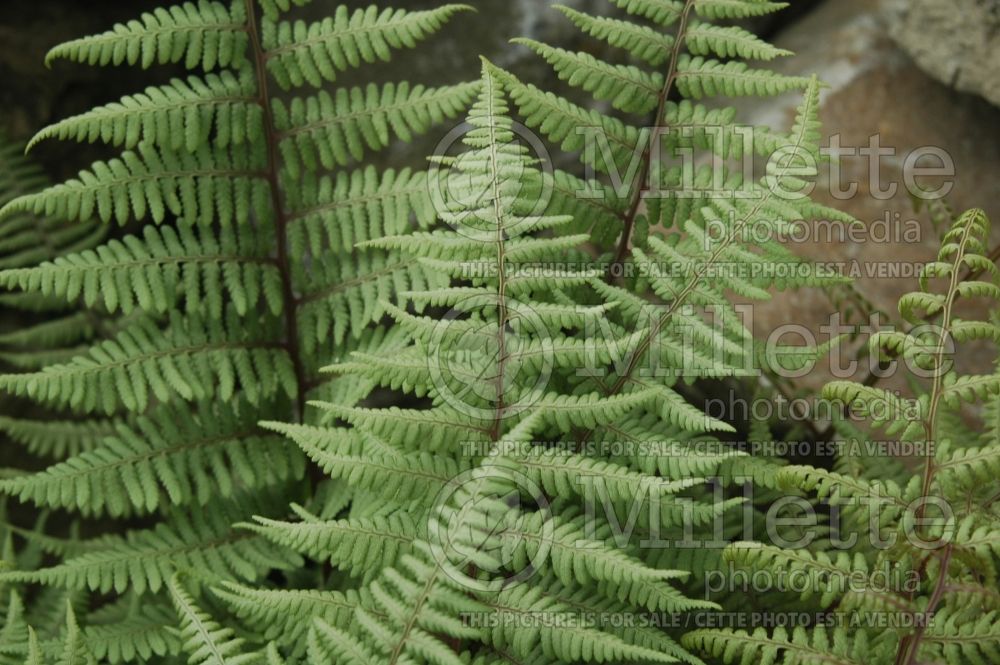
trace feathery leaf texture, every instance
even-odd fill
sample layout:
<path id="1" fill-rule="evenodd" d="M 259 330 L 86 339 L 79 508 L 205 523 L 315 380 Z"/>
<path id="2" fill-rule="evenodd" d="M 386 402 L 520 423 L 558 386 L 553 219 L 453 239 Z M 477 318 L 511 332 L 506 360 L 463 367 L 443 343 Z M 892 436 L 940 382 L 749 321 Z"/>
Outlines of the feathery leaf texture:
<path id="1" fill-rule="evenodd" d="M 65 182 L 50 185 L 13 144 L 0 140 L 0 267 L 1 305 L 32 324 L 0 331 L 1 388 L 10 396 L 0 420 L 6 445 L 46 460 L 47 469 L 24 459 L 25 473 L 11 468 L 2 474 L 2 595 L 41 584 L 31 608 L 10 613 L 0 624 L 0 661 L 175 662 L 183 650 L 189 663 L 283 662 L 284 652 L 236 633 L 230 617 L 218 617 L 195 587 L 200 580 L 258 582 L 277 571 L 298 577 L 307 564 L 296 552 L 236 526 L 260 519 L 287 522 L 289 503 L 305 500 L 307 454 L 292 441 L 259 425 L 260 421 L 293 420 L 302 428 L 319 423 L 311 397 L 353 404 L 367 389 L 320 375 L 320 369 L 355 351 L 386 355 L 410 342 L 404 333 L 381 326 L 385 303 L 404 291 L 439 287 L 443 282 L 400 252 L 354 246 L 435 222 L 427 172 L 374 167 L 375 154 L 416 138 L 464 112 L 479 83 L 428 85 L 408 82 L 327 89 L 295 98 L 280 89 L 331 82 L 429 38 L 468 6 L 444 5 L 424 11 L 334 8 L 327 19 L 308 24 L 293 14 L 310 0 L 194 0 L 164 5 L 102 32 L 55 46 L 46 59 L 150 69 L 162 64 L 188 70 L 175 78 L 152 80 L 144 90 L 42 128 L 28 145 L 57 140 L 103 144 L 115 152 Z M 35 504 L 39 518 L 33 528 L 6 524 L 8 504 Z M 66 510 L 67 520 L 45 520 L 51 509 Z M 354 518 L 381 524 L 384 516 L 362 513 Z"/>
<path id="2" fill-rule="evenodd" d="M 800 221 L 852 218 L 786 192 L 801 191 L 812 177 L 798 162 L 820 162 L 819 81 L 771 72 L 766 63 L 789 54 L 741 27 L 786 5 L 768 0 L 611 0 L 614 14 L 556 7 L 585 38 L 580 51 L 520 38 L 566 84 L 560 94 L 528 83 L 484 60 L 479 81 L 436 83 L 380 82 L 363 67 L 400 57 L 472 7 L 448 3 L 418 10 L 338 5 L 312 23 L 297 11 L 312 0 L 192 0 L 163 6 L 105 32 L 55 47 L 48 57 L 95 65 L 172 66 L 185 74 L 44 128 L 30 141 L 98 142 L 115 154 L 52 186 L 17 151 L 0 144 L 0 287 L 0 303 L 29 324 L 0 330 L 3 437 L 34 457 L 0 475 L 0 592 L 8 609 L 0 619 L 0 663 L 187 662 L 199 665 L 326 663 L 463 665 L 645 662 L 837 664 L 987 663 L 1000 657 L 996 475 L 1000 472 L 1000 373 L 965 374 L 948 361 L 951 343 L 1000 344 L 1000 319 L 960 320 L 960 302 L 1000 300 L 985 214 L 974 210 L 950 220 L 940 252 L 899 308 L 912 330 L 876 332 L 867 351 L 923 371 L 905 397 L 874 385 L 832 382 L 824 395 L 849 407 L 831 431 L 858 444 L 878 443 L 846 418 L 865 408 L 873 428 L 928 450 L 922 473 L 878 454 L 843 454 L 822 470 L 754 450 L 774 438 L 767 420 L 715 417 L 699 393 L 710 380 L 769 393 L 783 370 L 803 368 L 837 344 L 773 347 L 755 339 L 735 301 L 766 301 L 779 289 L 842 287 L 848 281 L 800 259 L 778 241 Z M 776 578 L 769 609 L 836 613 L 851 624 L 692 630 L 720 607 L 739 616 L 760 609 L 738 589 L 702 595 L 725 569 Z M 791 128 L 741 127 L 724 98 L 776 95 L 802 91 Z M 460 142 L 419 169 L 382 167 L 384 153 L 463 116 Z M 820 524 L 781 526 L 781 536 L 817 536 L 801 547 L 777 547 L 755 526 L 790 494 L 820 511 Z M 583 174 L 555 168 L 517 121 L 581 163 Z M 891 544 L 839 547 L 833 536 L 842 525 L 868 528 Z M 952 519 L 930 523 L 912 504 L 943 497 L 955 508 Z M 907 590 L 879 586 L 881 571 L 915 580 Z M 746 177 L 743 161 L 769 157 L 763 178 Z M 686 623 L 663 632 L 655 622 L 664 614 Z M 888 613 L 912 621 L 896 627 L 874 622 Z"/>

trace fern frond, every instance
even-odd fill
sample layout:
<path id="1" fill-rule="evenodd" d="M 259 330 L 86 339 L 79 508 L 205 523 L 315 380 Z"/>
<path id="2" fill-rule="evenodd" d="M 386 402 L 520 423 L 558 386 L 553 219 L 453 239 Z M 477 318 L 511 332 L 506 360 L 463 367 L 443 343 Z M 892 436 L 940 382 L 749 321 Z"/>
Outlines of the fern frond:
<path id="1" fill-rule="evenodd" d="M 720 58 L 736 58 L 762 60 L 767 61 L 778 57 L 791 55 L 790 51 L 772 46 L 752 33 L 738 26 L 720 26 L 709 23 L 696 23 L 691 24 L 686 32 L 686 46 L 690 53 L 697 56 L 705 56 L 714 55 Z M 696 11 L 699 7 L 699 3 L 695 3 Z"/>
<path id="2" fill-rule="evenodd" d="M 0 430 L 12 439 L 22 445 L 33 455 L 59 460 L 92 450 L 115 431 L 116 421 L 81 421 L 33 420 L 5 417 L 0 420 Z"/>
<path id="3" fill-rule="evenodd" d="M 988 612 L 973 620 L 968 620 L 959 613 L 952 613 L 941 611 L 935 615 L 921 645 L 921 657 L 935 659 L 942 658 L 947 662 L 986 663 L 996 659 L 1000 653 L 1000 622 L 996 611 Z"/>
<path id="4" fill-rule="evenodd" d="M 119 516 L 136 512 L 153 512 L 165 504 L 180 505 L 191 502 L 207 505 L 218 496 L 229 498 L 236 492 L 276 485 L 304 473 L 304 461 L 296 448 L 290 447 L 280 438 L 266 435 L 248 419 L 249 407 L 237 403 L 231 406 L 203 406 L 193 415 L 185 409 L 162 407 L 148 416 L 140 416 L 131 424 L 120 423 L 93 450 L 80 454 L 37 474 L 0 481 L 0 491 L 46 506 L 71 508 L 85 515 L 104 514 Z"/>
<path id="5" fill-rule="evenodd" d="M 776 2 L 768 0 L 694 0 L 694 9 L 701 17 L 709 19 L 738 19 L 762 16 L 778 11 L 788 6 L 788 2 Z"/>
<path id="6" fill-rule="evenodd" d="M 90 652 L 82 635 L 73 610 L 72 603 L 66 602 L 66 629 L 64 637 L 64 646 L 62 654 L 58 661 L 58 665 L 96 665 L 96 659 Z"/>
<path id="7" fill-rule="evenodd" d="M 370 606 L 371 602 L 366 590 L 324 591 L 313 589 L 270 589 L 256 588 L 232 582 L 224 582 L 212 590 L 240 620 L 269 639 L 276 639 L 285 644 L 296 644 L 306 635 L 313 620 L 320 619 L 329 624 L 346 629 L 352 621 L 355 610 L 364 603 Z"/>
<path id="8" fill-rule="evenodd" d="M 155 64 L 182 64 L 189 69 L 211 70 L 217 67 L 238 67 L 243 63 L 248 40 L 244 25 L 245 19 L 241 3 L 233 3 L 229 9 L 221 2 L 200 0 L 164 8 L 159 8 L 125 24 L 117 24 L 113 29 L 101 34 L 70 41 L 55 47 L 46 56 L 47 63 L 59 58 L 94 65 L 140 65 L 144 70 Z"/>
<path id="9" fill-rule="evenodd" d="M 83 629 L 85 642 L 96 658 L 105 659 L 114 665 L 141 660 L 148 660 L 154 657 L 177 656 L 181 651 L 181 642 L 172 624 L 174 619 L 170 608 L 150 603 L 103 623 L 95 621 Z"/>
<path id="10" fill-rule="evenodd" d="M 863 665 L 873 658 L 871 645 L 864 631 L 858 631 L 850 636 L 841 628 L 828 629 L 821 627 L 813 628 L 811 633 L 802 627 L 796 627 L 789 636 L 787 629 L 779 627 L 770 634 L 763 628 L 755 629 L 752 633 L 742 630 L 694 631 L 684 636 L 683 643 L 689 648 L 696 648 L 718 658 L 724 663 L 759 663 L 763 665 L 791 662 L 807 665 Z"/>
<path id="11" fill-rule="evenodd" d="M 584 617 L 577 617 L 574 608 L 557 597 L 547 596 L 537 587 L 519 585 L 501 593 L 492 605 L 499 616 L 488 637 L 488 642 L 498 648 L 509 648 L 518 654 L 529 654 L 537 645 L 547 659 L 562 662 L 584 661 L 602 663 L 634 661 L 672 663 L 680 661 L 674 654 L 643 646 L 632 644 L 616 636 L 590 627 Z M 558 628 L 544 622 L 533 623 L 531 618 L 544 616 L 559 622 Z M 533 626 L 525 631 L 521 626 Z"/>
<path id="12" fill-rule="evenodd" d="M 317 23 L 307 24 L 301 21 L 264 24 L 264 47 L 268 53 L 268 71 L 284 89 L 308 84 L 319 88 L 323 83 L 336 81 L 339 73 L 362 64 L 389 60 L 393 49 L 412 48 L 421 40 L 437 31 L 457 12 L 473 10 L 469 5 L 450 4 L 432 10 L 411 12 L 391 9 L 380 10 L 374 6 L 350 12 L 346 5 L 339 6 L 334 16 Z"/>
<path id="13" fill-rule="evenodd" d="M 73 140 L 92 143 L 98 141 L 128 149 L 136 148 L 143 139 L 168 150 L 196 152 L 202 145 L 212 144 L 220 148 L 258 141 L 262 120 L 251 78 L 239 78 L 227 69 L 217 74 L 207 74 L 202 78 L 174 79 L 167 85 L 147 88 L 144 93 L 124 97 L 119 101 L 60 121 L 38 132 L 28 145 L 28 150 L 47 139 Z"/>
<path id="14" fill-rule="evenodd" d="M 238 385 L 251 403 L 280 391 L 292 397 L 297 391 L 293 369 L 286 353 L 258 331 L 241 328 L 231 316 L 227 322 L 173 316 L 174 322 L 164 332 L 148 319 L 140 320 L 115 337 L 92 348 L 87 355 L 78 357 L 66 364 L 50 366 L 37 373 L 0 376 L 0 384 L 10 392 L 45 403 L 62 405 L 88 413 L 100 411 L 112 416 L 121 407 L 134 412 L 144 411 L 153 399 L 164 403 L 177 398 L 187 401 L 207 399 L 216 389 L 223 400 L 230 400 Z"/>
<path id="15" fill-rule="evenodd" d="M 301 193 L 293 202 L 293 212 L 289 221 L 290 244 L 304 254 L 306 250 L 317 256 L 329 248 L 339 252 L 352 252 L 356 244 L 374 239 L 384 235 L 397 235 L 404 232 L 412 214 L 420 227 L 426 227 L 437 217 L 429 194 L 431 187 L 427 180 L 427 172 L 414 172 L 409 169 L 378 171 L 371 166 L 363 170 L 337 173 L 336 177 L 311 178 L 305 174 Z"/>
<path id="16" fill-rule="evenodd" d="M 396 139 L 408 141 L 415 135 L 423 134 L 433 125 L 454 117 L 464 110 L 475 94 L 479 82 L 434 88 L 404 84 L 369 85 L 364 88 L 338 89 L 333 96 L 323 91 L 314 97 L 293 99 L 288 104 L 276 99 L 274 107 L 276 129 L 280 132 L 280 147 L 289 178 L 298 178 L 302 172 L 341 167 L 362 159 L 367 151 L 377 151 L 387 147 Z"/>
<path id="17" fill-rule="evenodd" d="M 69 254 L 31 268 L 3 271 L 0 275 L 0 284 L 74 301 L 79 297 L 88 308 L 100 303 L 110 312 L 129 314 L 136 309 L 159 313 L 167 312 L 181 297 L 190 311 L 197 312 L 204 307 L 216 317 L 221 317 L 225 300 L 231 302 L 238 314 L 244 315 L 263 297 L 272 313 L 279 314 L 283 307 L 278 269 L 268 257 L 268 251 L 273 242 L 267 233 L 259 233 L 249 237 L 230 228 L 221 229 L 217 234 L 202 228 L 179 228 L 146 226 L 142 238 L 128 236 L 80 254 Z"/>
<path id="18" fill-rule="evenodd" d="M 237 665 L 258 661 L 258 653 L 244 653 L 245 641 L 235 636 L 232 630 L 221 626 L 206 612 L 197 605 L 195 600 L 182 583 L 179 574 L 174 574 L 168 583 L 170 595 L 180 617 L 180 634 L 184 642 L 183 650 L 189 654 L 188 661 L 189 665 Z"/>
<path id="19" fill-rule="evenodd" d="M 605 41 L 615 47 L 624 49 L 638 59 L 643 60 L 653 66 L 660 65 L 669 57 L 674 40 L 671 36 L 662 34 L 654 29 L 627 21 L 589 15 L 561 5 L 553 6 L 568 17 L 578 28 L 594 37 Z"/>
<path id="20" fill-rule="evenodd" d="M 274 568 L 282 569 L 298 565 L 298 557 L 271 545 L 262 539 L 233 529 L 231 525 L 246 516 L 247 505 L 239 509 L 239 499 L 227 503 L 219 502 L 211 513 L 195 510 L 189 514 L 174 512 L 169 519 L 148 530 L 130 532 L 127 536 L 102 539 L 100 548 L 74 557 L 54 566 L 33 571 L 0 571 L 0 582 L 21 582 L 42 584 L 74 589 L 88 589 L 105 593 L 113 590 L 120 594 L 130 589 L 139 594 L 158 591 L 179 567 L 214 575 L 221 579 L 256 579 L 261 573 Z"/>
<path id="21" fill-rule="evenodd" d="M 696 56 L 681 58 L 678 65 L 677 88 L 684 96 L 696 99 L 713 96 L 741 97 L 746 96 L 772 96 L 795 90 L 804 90 L 808 87 L 810 79 L 803 77 L 791 77 L 764 70 L 753 70 L 744 63 L 732 61 L 723 63 L 719 61 Z"/>
<path id="22" fill-rule="evenodd" d="M 306 555 L 316 560 L 327 561 L 355 577 L 369 577 L 394 563 L 400 555 L 408 552 L 413 541 L 422 535 L 418 531 L 418 526 L 408 513 L 400 511 L 383 516 L 342 520 L 319 521 L 314 518 L 295 523 L 256 518 L 255 523 L 241 525 L 246 529 L 263 536 L 274 543 Z"/>
<path id="23" fill-rule="evenodd" d="M 320 663 L 333 661 L 347 665 L 362 665 L 375 662 L 375 656 L 363 641 L 325 622 L 321 619 L 317 619 L 309 633 L 308 640 L 308 650 L 310 663 Z"/>
<path id="24" fill-rule="evenodd" d="M 129 221 L 151 219 L 157 223 L 163 222 L 169 213 L 187 224 L 244 224 L 250 219 L 252 210 L 259 214 L 268 209 L 263 204 L 270 197 L 259 150 L 235 145 L 224 151 L 212 150 L 203 145 L 197 151 L 176 153 L 160 150 L 146 142 L 141 142 L 134 151 L 127 151 L 119 158 L 93 164 L 90 170 L 80 171 L 78 178 L 14 200 L 0 209 L 0 220 L 18 212 L 30 212 L 60 219 L 85 221 L 96 217 L 104 222 L 116 221 L 123 225 Z"/>
<path id="25" fill-rule="evenodd" d="M 377 437 L 359 438 L 348 432 L 332 429 L 264 422 L 262 426 L 281 433 L 295 441 L 311 459 L 332 477 L 349 481 L 352 486 L 372 492 L 399 503 L 416 502 L 431 503 L 452 478 L 469 468 L 469 463 L 443 456 L 430 454 L 425 451 L 413 454 L 401 454 L 397 449 L 383 443 L 379 447 Z"/>
<path id="26" fill-rule="evenodd" d="M 555 70 L 561 79 L 592 94 L 598 100 L 610 102 L 615 108 L 626 112 L 640 114 L 649 112 L 655 107 L 658 94 L 663 84 L 662 76 L 655 73 L 651 74 L 633 66 L 608 64 L 586 53 L 568 51 L 528 39 L 517 39 L 513 42 L 526 46 L 546 60 Z"/>

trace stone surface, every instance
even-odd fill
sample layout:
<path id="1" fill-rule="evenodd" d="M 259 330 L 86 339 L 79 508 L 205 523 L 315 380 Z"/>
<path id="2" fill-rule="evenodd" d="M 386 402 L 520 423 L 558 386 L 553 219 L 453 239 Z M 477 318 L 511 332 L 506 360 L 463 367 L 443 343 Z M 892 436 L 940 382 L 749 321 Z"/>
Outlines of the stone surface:
<path id="1" fill-rule="evenodd" d="M 879 173 L 882 188 L 895 184 L 893 195 L 877 194 L 869 176 L 869 159 L 861 154 L 842 157 L 842 184 L 857 183 L 857 191 L 850 196 L 832 196 L 830 170 L 825 170 L 815 194 L 818 201 L 848 212 L 868 225 L 873 237 L 863 241 L 835 237 L 827 241 L 820 232 L 793 247 L 798 253 L 820 261 L 852 261 L 862 272 L 856 287 L 873 304 L 898 319 L 896 304 L 901 295 L 918 287 L 913 277 L 888 277 L 868 272 L 889 269 L 912 269 L 933 258 L 939 245 L 940 229 L 934 227 L 926 210 L 918 211 L 905 183 L 906 158 L 921 148 L 931 147 L 945 152 L 954 163 L 954 186 L 947 200 L 957 210 L 982 206 L 1000 229 L 1000 201 L 996 175 L 1000 170 L 1000 111 L 976 96 L 958 94 L 929 76 L 889 38 L 885 16 L 871 0 L 831 0 L 774 39 L 777 45 L 797 52 L 795 56 L 776 63 L 775 68 L 787 74 L 804 75 L 814 72 L 831 87 L 824 91 L 821 110 L 826 146 L 835 135 L 844 147 L 869 148 L 871 137 L 877 137 L 882 147 L 894 149 L 896 154 L 882 158 Z M 817 333 L 836 309 L 829 298 L 814 290 L 778 294 L 772 302 L 755 309 L 756 332 L 765 335 L 786 322 L 801 322 Z M 798 97 L 791 95 L 776 99 L 739 102 L 741 122 L 787 128 L 791 123 Z M 959 359 L 961 371 L 987 372 L 993 359 L 982 347 L 970 346 Z M 895 237 L 884 239 L 874 237 L 888 215 Z M 938 187 L 945 178 L 917 178 L 924 188 Z M 824 382 L 826 372 L 819 372 L 808 380 L 813 389 Z M 901 380 L 886 384 L 903 389 Z M 931 165 L 934 160 L 925 158 L 918 165 Z"/>
<path id="2" fill-rule="evenodd" d="M 914 59 L 917 63 L 936 78 L 960 91 L 979 94 L 1000 107 L 1000 60 L 995 56 L 1000 46 L 1000 0 L 893 0 L 885 5 L 891 35 Z"/>

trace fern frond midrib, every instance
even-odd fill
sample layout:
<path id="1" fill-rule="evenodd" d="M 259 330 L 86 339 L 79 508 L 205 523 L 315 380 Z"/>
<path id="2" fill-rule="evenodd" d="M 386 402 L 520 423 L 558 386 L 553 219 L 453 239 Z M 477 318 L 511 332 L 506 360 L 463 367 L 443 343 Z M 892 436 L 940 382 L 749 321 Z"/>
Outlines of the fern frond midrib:
<path id="1" fill-rule="evenodd" d="M 308 133 L 331 126 L 352 123 L 360 118 L 372 116 L 372 109 L 363 108 L 344 114 L 338 114 L 334 117 L 296 126 L 293 129 L 275 132 L 278 140 L 285 140 L 301 134 Z M 419 98 L 419 102 L 432 102 L 439 99 L 447 97 L 454 92 L 446 86 L 426 92 Z M 404 109 L 414 101 L 410 99 L 384 106 L 379 106 L 377 111 L 381 113 L 390 113 Z"/>
<path id="2" fill-rule="evenodd" d="M 353 208 L 365 206 L 384 200 L 398 198 L 406 198 L 417 194 L 421 194 L 427 191 L 427 185 L 419 185 L 383 192 L 379 192 L 370 196 L 356 196 L 350 195 L 342 199 L 293 211 L 287 215 L 290 222 L 298 222 L 302 219 L 316 214 L 344 208 Z"/>
<path id="3" fill-rule="evenodd" d="M 201 448 L 209 448 L 268 434 L 264 430 L 257 429 L 245 431 L 196 440 L 167 447 L 147 451 L 117 460 L 77 470 L 71 474 L 59 474 L 59 480 L 69 480 L 88 475 L 129 466 L 160 457 L 167 457 L 178 453 Z M 45 479 L 42 474 L 37 477 Z M 0 481 L 1 484 L 10 481 Z"/>
<path id="4" fill-rule="evenodd" d="M 378 281 L 401 270 L 418 264 L 418 260 L 410 259 L 387 265 L 379 270 L 365 273 L 351 279 L 338 281 L 332 286 L 313 292 L 307 292 L 298 297 L 298 303 L 302 305 L 329 297 L 339 293 L 348 291 L 365 284 Z"/>
<path id="5" fill-rule="evenodd" d="M 284 54 L 308 48 L 332 40 L 339 40 L 346 36 L 355 37 L 362 34 L 374 33 L 384 29 L 386 25 L 399 26 L 405 26 L 411 24 L 418 24 L 423 17 L 423 12 L 416 11 L 406 13 L 403 17 L 392 16 L 389 21 L 384 21 L 336 32 L 332 34 L 298 41 L 293 44 L 263 51 L 266 61 Z"/>
<path id="6" fill-rule="evenodd" d="M 698 270 L 652 327 L 634 354 L 624 374 L 615 384 L 610 393 L 615 394 L 622 390 L 641 363 L 641 359 L 657 334 L 669 321 L 676 312 L 683 306 L 712 266 L 716 264 L 731 244 L 739 238 L 743 227 L 762 210 L 774 195 L 774 188 L 767 189 L 767 194 L 759 199 L 752 210 L 738 221 L 732 233 L 727 236 L 724 241 L 720 242 L 708 259 L 702 264 Z M 800 131 L 791 145 L 794 150 L 801 149 L 806 139 L 806 130 Z M 812 106 L 806 106 L 802 114 L 807 116 Z M 786 173 L 790 167 L 786 162 L 782 175 Z M 691 4 L 694 0 L 686 0 Z M 809 97 L 809 105 L 813 102 Z"/>
<path id="7" fill-rule="evenodd" d="M 276 227 L 276 260 L 282 288 L 285 339 L 282 345 L 290 356 L 297 385 L 294 420 L 303 423 L 306 413 L 306 395 L 308 388 L 308 376 L 305 368 L 300 345 L 297 312 L 298 300 L 295 293 L 288 244 L 288 219 L 280 186 L 280 151 L 269 89 L 266 53 L 262 46 L 254 0 L 245 0 L 246 25 L 252 57 L 252 65 L 257 81 L 258 103 L 261 108 L 267 156 L 267 178 Z"/>
<path id="8" fill-rule="evenodd" d="M 942 312 L 942 323 L 938 332 L 938 341 L 934 357 L 934 373 L 927 416 L 924 423 L 926 440 L 932 443 L 936 441 L 938 412 L 943 394 L 945 372 L 940 370 L 944 367 L 947 351 L 946 342 L 952 335 L 951 328 L 954 306 L 958 296 L 961 271 L 968 245 L 972 237 L 974 226 L 970 221 L 965 227 L 960 244 L 955 253 L 951 273 L 950 282 Z M 931 490 L 936 465 L 933 453 L 926 456 L 921 496 L 926 497 Z M 924 505 L 920 506 L 917 516 L 922 516 Z"/>
<path id="9" fill-rule="evenodd" d="M 395 533 L 389 530 L 380 530 L 373 528 L 368 529 L 346 520 L 336 520 L 336 530 L 341 533 L 375 537 L 387 540 L 397 541 L 401 543 L 411 543 L 417 538 Z M 256 533 L 261 533 L 262 529 L 257 528 L 262 526 L 263 529 L 286 526 L 279 522 L 269 520 L 265 522 L 236 524 L 236 526 L 244 528 Z M 326 522 L 295 522 L 286 524 L 295 530 L 314 530 L 321 531 L 330 527 Z"/>
<path id="10" fill-rule="evenodd" d="M 691 12 L 694 6 L 695 0 L 685 0 L 684 6 L 681 10 L 678 28 L 669 57 L 669 68 L 662 89 L 657 92 L 657 106 L 653 122 L 653 130 L 643 156 L 643 166 L 631 186 L 635 191 L 623 219 L 624 225 L 611 269 L 608 274 L 609 278 L 620 268 L 628 253 L 636 220 L 644 193 L 650 190 L 653 185 L 649 182 L 653 156 L 652 146 L 658 142 L 670 93 L 676 81 L 680 55 L 685 39 Z"/>
<path id="11" fill-rule="evenodd" d="M 488 144 L 490 170 L 494 217 L 497 228 L 496 240 L 498 273 L 498 353 L 495 413 L 494 421 L 487 434 L 493 442 L 499 441 L 504 413 L 504 359 L 505 353 L 504 328 L 507 324 L 506 293 L 506 270 L 504 254 L 504 222 L 506 214 L 502 207 L 503 195 L 499 181 L 500 173 L 496 121 L 497 111 L 495 107 L 496 95 L 493 89 L 496 83 L 492 76 L 484 76 L 483 99 L 487 100 L 487 108 L 484 113 L 488 119 L 489 140 Z M 428 600 L 443 569 L 443 562 L 433 557 L 433 571 L 425 582 L 419 594 L 415 599 L 398 638 L 390 653 L 389 665 L 397 665 L 404 652 L 404 648 L 416 624 L 424 605 Z M 475 497 L 487 479 L 481 477 L 476 480 L 476 489 L 470 493 Z"/>
<path id="12" fill-rule="evenodd" d="M 490 186 L 492 191 L 494 217 L 496 221 L 497 275 L 498 308 L 497 335 L 497 368 L 495 380 L 495 411 L 494 422 L 490 432 L 491 440 L 495 442 L 500 438 L 502 422 L 506 410 L 504 397 L 505 387 L 505 374 L 507 358 L 505 329 L 509 322 L 509 318 L 506 297 L 507 282 L 505 250 L 505 224 L 506 214 L 502 207 L 503 195 L 501 190 L 497 132 L 496 123 L 491 121 L 488 125 L 490 139 L 488 143 L 491 178 Z M 496 117 L 496 110 L 493 105 L 495 94 L 492 90 L 496 83 L 494 77 L 487 77 L 483 84 L 488 90 L 485 97 L 491 101 L 486 113 L 491 120 Z"/>
<path id="13" fill-rule="evenodd" d="M 110 369 L 120 368 L 166 357 L 181 355 L 211 353 L 221 351 L 267 349 L 285 349 L 284 345 L 274 342 L 225 342 L 198 346 L 175 347 L 165 350 L 130 357 L 109 363 L 102 363 L 91 366 L 75 366 L 70 364 L 52 367 L 53 370 L 57 369 L 77 374 L 84 374 L 94 372 L 104 372 Z M 47 371 L 35 373 L 40 376 L 59 374 L 63 372 Z M 9 375 L 7 377 L 24 378 L 29 375 Z M 87 357 L 88 361 L 93 360 Z"/>
<path id="14" fill-rule="evenodd" d="M 192 264 L 234 263 L 264 265 L 276 265 L 276 260 L 270 257 L 249 257 L 245 255 L 213 255 L 201 254 L 181 255 L 173 254 L 168 256 L 154 256 L 147 259 L 139 259 L 128 261 L 114 261 L 114 263 L 97 266 L 71 264 L 63 262 L 54 262 L 31 268 L 23 268 L 0 271 L 0 279 L 13 274 L 37 271 L 43 271 L 47 274 L 59 272 L 70 273 L 89 269 L 108 270 L 127 270 L 146 267 L 179 264 Z"/>
<path id="15" fill-rule="evenodd" d="M 202 648 L 208 647 L 217 665 L 224 665 L 227 661 L 215 642 L 214 631 L 204 624 L 196 608 L 192 607 L 185 591 L 181 587 L 176 577 L 170 581 L 174 599 L 183 610 L 183 612 L 194 627 L 197 634 L 201 636 Z"/>

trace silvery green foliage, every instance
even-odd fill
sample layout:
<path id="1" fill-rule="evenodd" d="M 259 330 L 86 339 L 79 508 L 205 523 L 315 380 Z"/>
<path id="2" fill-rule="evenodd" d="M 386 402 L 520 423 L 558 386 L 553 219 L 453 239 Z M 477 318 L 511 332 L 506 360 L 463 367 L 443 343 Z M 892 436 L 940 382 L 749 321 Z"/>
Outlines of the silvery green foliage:
<path id="1" fill-rule="evenodd" d="M 292 14 L 302 1 L 202 0 L 167 5 L 100 33 L 54 47 L 48 57 L 92 65 L 174 66 L 188 73 L 42 129 L 29 145 L 52 139 L 104 144 L 115 156 L 89 166 L 73 179 L 46 187 L 15 146 L 3 147 L 2 270 L 3 304 L 41 322 L 3 334 L 4 391 L 20 401 L 7 403 L 0 426 L 10 438 L 8 462 L 41 472 L 8 472 L 1 481 L 6 506 L 15 501 L 40 508 L 35 527 L 3 526 L 8 545 L 0 590 L 10 606 L 0 647 L 3 662 L 35 658 L 57 658 L 70 625 L 73 644 L 101 661 L 151 661 L 192 651 L 193 662 L 233 662 L 234 647 L 201 649 L 193 644 L 221 639 L 198 606 L 197 577 L 172 578 L 179 569 L 221 581 L 257 581 L 280 569 L 296 576 L 305 562 L 298 554 L 235 526 L 256 516 L 282 517 L 306 492 L 306 457 L 298 447 L 257 424 L 262 419 L 310 421 L 307 399 L 340 396 L 345 390 L 319 373 L 320 368 L 352 351 L 389 353 L 406 339 L 381 325 L 386 301 L 402 290 L 436 285 L 424 267 L 391 250 L 355 248 L 356 243 L 407 232 L 433 219 L 424 173 L 369 166 L 372 155 L 461 113 L 477 91 L 477 82 L 432 88 L 403 82 L 353 87 L 339 84 L 340 74 L 395 57 L 430 37 L 467 6 L 447 5 L 424 11 L 333 8 L 330 18 L 307 24 Z M 52 508 L 65 517 L 45 519 Z M 66 620 L 67 601 L 77 614 Z"/>

